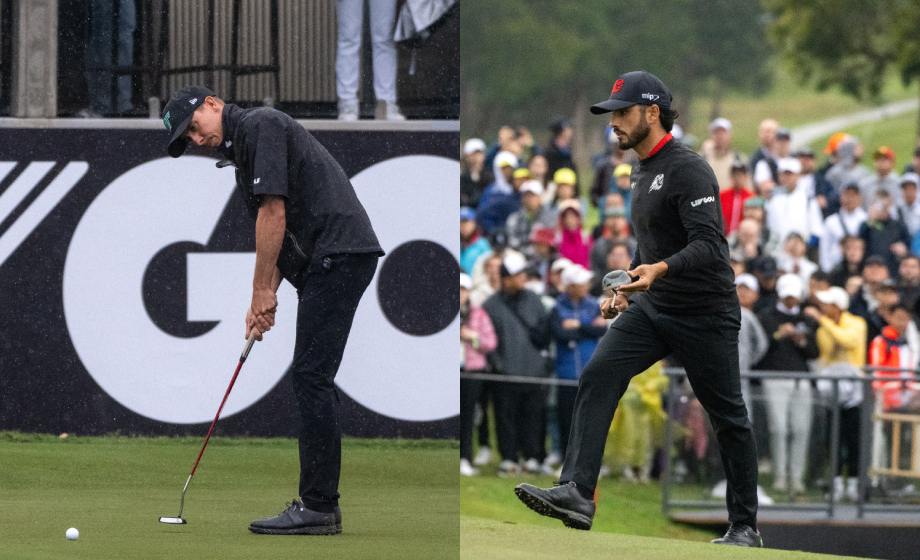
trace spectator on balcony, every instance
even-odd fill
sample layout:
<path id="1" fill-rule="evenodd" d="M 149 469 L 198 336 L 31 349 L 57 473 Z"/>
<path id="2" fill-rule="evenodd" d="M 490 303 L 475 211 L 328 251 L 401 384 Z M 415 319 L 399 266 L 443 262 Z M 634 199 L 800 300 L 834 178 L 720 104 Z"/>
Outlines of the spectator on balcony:
<path id="1" fill-rule="evenodd" d="M 819 292 L 815 295 L 821 303 L 820 308 L 806 307 L 804 313 L 818 322 L 817 340 L 819 351 L 818 363 L 824 373 L 858 378 L 862 375 L 861 369 L 866 363 L 866 324 L 864 320 L 848 312 L 850 305 L 849 296 L 844 289 L 835 286 L 824 292 Z M 860 410 L 863 395 L 861 382 L 845 380 L 839 382 L 836 404 L 840 406 L 840 459 L 832 490 L 836 501 L 846 497 L 854 502 L 858 497 Z M 818 379 L 818 388 L 826 395 L 832 395 L 832 381 Z M 843 476 L 844 470 L 848 477 L 845 490 Z"/>
<path id="2" fill-rule="evenodd" d="M 584 366 L 591 357 L 600 339 L 607 331 L 607 321 L 601 317 L 598 301 L 589 294 L 589 286 L 594 275 L 582 266 L 573 264 L 565 269 L 562 274 L 562 281 L 565 291 L 556 298 L 556 304 L 551 313 L 550 321 L 556 345 L 556 372 L 559 379 L 578 380 Z M 568 446 L 568 439 L 577 387 L 559 386 L 557 394 L 557 404 L 560 438 L 560 448 L 564 453 Z"/>
<path id="3" fill-rule="evenodd" d="M 460 273 L 460 336 L 463 352 L 461 356 L 461 369 L 468 372 L 487 372 L 486 355 L 495 349 L 497 343 L 493 326 L 487 313 L 480 307 L 471 303 L 470 294 L 472 287 L 472 279 L 468 274 Z M 479 380 L 461 379 L 461 448 L 460 453 L 461 457 L 460 468 L 462 475 L 471 476 L 479 473 L 470 463 L 472 459 L 472 440 L 475 406 L 480 397 L 483 381 Z"/>
<path id="4" fill-rule="evenodd" d="M 336 85 L 338 100 L 339 120 L 356 121 L 359 117 L 359 104 L 357 96 L 360 77 L 360 56 L 364 8 L 364 0 L 338 0 L 337 7 L 338 35 L 336 67 Z M 406 120 L 397 104 L 396 76 L 397 70 L 397 54 L 394 38 L 397 3 L 392 0 L 368 0 L 373 58 L 374 91 L 377 102 L 385 105 L 384 112 L 386 120 L 395 121 Z"/>
<path id="5" fill-rule="evenodd" d="M 481 197 L 486 188 L 494 181 L 494 174 L 485 165 L 485 154 L 486 144 L 480 139 L 474 138 L 467 141 L 464 145 L 461 178 L 461 195 L 460 206 L 477 207 Z"/>
<path id="6" fill-rule="evenodd" d="M 548 347 L 551 337 L 548 319 L 540 296 L 526 289 L 526 260 L 518 252 L 506 251 L 501 267 L 501 288 L 482 305 L 493 324 L 498 342 L 493 358 L 493 364 L 500 374 L 514 376 L 543 377 L 548 373 L 542 351 Z M 499 466 L 499 477 L 521 474 L 520 459 L 526 459 L 525 467 L 529 471 L 540 472 L 539 459 L 544 456 L 543 436 L 545 396 L 541 385 L 521 383 L 501 383 L 496 386 L 495 402 L 496 424 L 499 450 L 503 460 Z"/>
<path id="7" fill-rule="evenodd" d="M 765 379 L 762 383 L 766 397 L 772 453 L 774 478 L 773 488 L 782 492 L 803 493 L 805 489 L 803 475 L 805 470 L 809 436 L 812 418 L 812 398 L 811 385 L 808 381 L 789 379 Z M 770 338 L 769 347 L 763 358 L 755 365 L 755 369 L 771 371 L 809 372 L 808 361 L 817 358 L 819 354 L 816 338 L 817 325 L 803 313 L 800 306 L 804 295 L 804 285 L 799 275 L 787 273 L 779 278 L 777 285 L 778 304 L 773 308 L 762 310 L 757 317 Z"/>
<path id="8" fill-rule="evenodd" d="M 843 254 L 841 242 L 847 236 L 858 236 L 862 224 L 867 220 L 868 216 L 862 206 L 862 197 L 858 185 L 854 183 L 850 183 L 845 186 L 840 194 L 840 207 L 838 212 L 828 216 L 824 222 L 824 232 L 822 236 L 820 247 L 820 263 L 823 270 L 830 273 L 843 260 Z"/>

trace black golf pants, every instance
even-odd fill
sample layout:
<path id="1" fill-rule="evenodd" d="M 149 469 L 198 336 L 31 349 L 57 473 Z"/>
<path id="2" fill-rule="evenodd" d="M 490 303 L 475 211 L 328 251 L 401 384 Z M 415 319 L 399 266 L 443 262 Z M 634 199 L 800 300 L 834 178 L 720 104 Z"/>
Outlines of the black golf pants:
<path id="1" fill-rule="evenodd" d="M 299 448 L 301 471 L 299 493 L 307 507 L 317 512 L 332 513 L 338 502 L 338 487 L 341 463 L 341 433 L 338 421 L 338 400 L 334 380 L 341 361 L 358 304 L 374 275 L 378 258 L 375 253 L 329 255 L 311 267 L 304 288 L 299 291 L 295 348 L 291 374 L 302 423 L 299 439 Z"/>
<path id="2" fill-rule="evenodd" d="M 682 316 L 659 313 L 644 296 L 640 296 L 614 323 L 602 339 L 581 375 L 561 480 L 574 482 L 593 491 L 597 482 L 607 435 L 618 403 L 626 390 L 630 379 L 672 353 L 683 363 L 695 395 L 708 413 L 718 442 L 728 484 L 726 500 L 730 521 L 756 526 L 757 498 L 757 464 L 756 445 L 740 387 L 738 338 L 741 311 L 697 316 Z"/>

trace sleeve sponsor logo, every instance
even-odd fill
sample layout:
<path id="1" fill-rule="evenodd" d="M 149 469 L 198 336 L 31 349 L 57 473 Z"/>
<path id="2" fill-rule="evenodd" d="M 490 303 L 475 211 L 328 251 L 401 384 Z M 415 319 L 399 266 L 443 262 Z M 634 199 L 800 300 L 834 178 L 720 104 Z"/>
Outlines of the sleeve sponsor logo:
<path id="1" fill-rule="evenodd" d="M 702 204 L 704 204 L 714 202 L 715 198 L 712 196 L 708 196 L 710 197 L 706 197 L 698 199 L 690 203 L 692 207 L 696 207 Z"/>

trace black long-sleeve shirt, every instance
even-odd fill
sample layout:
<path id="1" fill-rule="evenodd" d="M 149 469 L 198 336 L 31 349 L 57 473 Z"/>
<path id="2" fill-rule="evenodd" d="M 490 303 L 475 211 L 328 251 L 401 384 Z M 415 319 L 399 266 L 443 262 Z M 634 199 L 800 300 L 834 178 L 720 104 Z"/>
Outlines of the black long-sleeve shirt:
<path id="1" fill-rule="evenodd" d="M 718 183 L 711 168 L 703 158 L 678 142 L 671 140 L 632 169 L 631 214 L 633 229 L 638 245 L 631 269 L 642 264 L 668 263 L 668 273 L 654 281 L 647 293 L 649 300 L 659 311 L 683 315 L 698 315 L 731 311 L 739 308 L 724 230 Z"/>

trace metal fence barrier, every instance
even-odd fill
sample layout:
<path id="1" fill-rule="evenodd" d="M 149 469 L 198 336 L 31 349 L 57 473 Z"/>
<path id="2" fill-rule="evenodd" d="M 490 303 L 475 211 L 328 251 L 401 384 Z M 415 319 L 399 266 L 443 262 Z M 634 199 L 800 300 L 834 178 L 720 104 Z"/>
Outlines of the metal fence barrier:
<path id="1" fill-rule="evenodd" d="M 831 383 L 831 417 L 829 429 L 829 468 L 831 479 L 838 469 L 840 438 L 840 407 L 838 403 L 842 382 L 857 382 L 863 385 L 863 398 L 859 408 L 860 451 L 859 455 L 858 496 L 856 503 L 857 517 L 861 520 L 866 512 L 920 512 L 920 506 L 893 504 L 867 504 L 867 496 L 870 485 L 870 476 L 889 475 L 908 477 L 920 477 L 920 415 L 885 413 L 880 411 L 872 386 L 873 381 L 894 381 L 893 377 L 875 376 L 879 372 L 891 372 L 912 373 L 915 379 L 920 379 L 920 370 L 906 370 L 902 368 L 878 367 L 862 367 L 863 377 L 848 375 L 827 375 L 809 372 L 765 371 L 743 371 L 740 376 L 745 379 L 787 379 L 808 381 L 825 380 Z M 675 406 L 678 401 L 681 381 L 686 375 L 684 368 L 663 368 L 663 373 L 669 377 L 666 403 L 667 421 L 665 431 L 665 463 L 662 475 L 662 509 L 666 516 L 674 509 L 724 508 L 724 500 L 681 500 L 672 498 L 672 488 L 674 484 L 673 465 L 670 451 L 674 443 L 675 433 Z M 461 379 L 557 386 L 578 386 L 578 380 L 537 377 L 511 376 L 493 373 L 461 372 Z M 891 468 L 884 468 L 870 462 L 876 463 L 880 454 L 873 455 L 873 423 L 889 421 L 893 424 L 892 433 Z M 796 511 L 810 510 L 826 512 L 828 518 L 833 518 L 837 504 L 832 487 L 825 502 L 799 503 L 781 503 L 770 505 L 759 505 L 761 509 Z M 911 469 L 899 469 L 901 424 L 912 425 Z M 901 379 L 906 383 L 913 379 Z"/>

